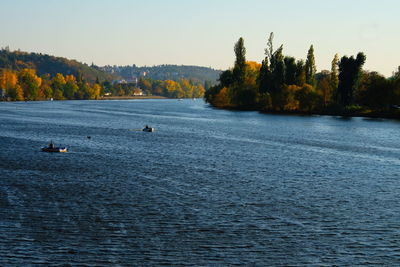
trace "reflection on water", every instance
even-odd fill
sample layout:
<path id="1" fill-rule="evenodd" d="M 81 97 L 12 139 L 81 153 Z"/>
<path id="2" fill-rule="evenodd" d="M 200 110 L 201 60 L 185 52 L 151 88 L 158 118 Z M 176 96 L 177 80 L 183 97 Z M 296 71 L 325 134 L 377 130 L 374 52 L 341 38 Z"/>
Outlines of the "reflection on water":
<path id="1" fill-rule="evenodd" d="M 201 101 L 152 100 L 128 101 L 66 101 L 15 103 L 0 103 L 0 265 L 54 264 L 89 265 L 255 265 L 259 266 L 314 265 L 396 265 L 400 260 L 400 214 L 400 164 L 399 123 L 389 120 L 343 119 L 325 116 L 287 116 L 259 114 L 255 112 L 234 112 L 212 109 Z M 51 140 L 69 148 L 70 153 L 48 154 L 39 150 Z M 139 130 L 146 124 L 156 128 L 155 133 L 145 133 Z"/>

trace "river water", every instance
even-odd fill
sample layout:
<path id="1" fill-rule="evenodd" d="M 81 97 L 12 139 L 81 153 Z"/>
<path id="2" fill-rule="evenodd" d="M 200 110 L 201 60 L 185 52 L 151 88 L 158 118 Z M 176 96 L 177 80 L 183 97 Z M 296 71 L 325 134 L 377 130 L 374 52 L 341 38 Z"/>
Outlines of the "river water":
<path id="1" fill-rule="evenodd" d="M 0 103 L 0 266 L 54 265 L 123 266 L 197 265 L 229 266 L 236 265 L 265 266 L 400 265 L 400 121 L 322 116 L 288 116 L 218 110 L 210 107 L 201 100 L 128 100 L 124 101 L 65 101 Z M 39 150 L 51 140 L 70 149 L 68 153 L 44 153 Z M 146 133 L 139 130 L 146 124 L 156 128 L 155 133 Z"/>

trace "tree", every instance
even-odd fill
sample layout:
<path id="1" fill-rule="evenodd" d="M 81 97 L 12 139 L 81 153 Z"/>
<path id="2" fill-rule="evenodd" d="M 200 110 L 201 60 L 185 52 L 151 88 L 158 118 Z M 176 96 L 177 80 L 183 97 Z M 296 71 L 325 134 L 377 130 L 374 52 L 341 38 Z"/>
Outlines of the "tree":
<path id="1" fill-rule="evenodd" d="M 340 106 L 344 107 L 353 104 L 354 97 L 354 93 L 358 88 L 361 71 L 362 67 L 365 63 L 366 57 L 362 52 L 358 53 L 356 58 L 353 56 L 349 57 L 345 56 L 341 58 L 339 65 L 339 81 L 337 93 L 337 101 Z"/>
<path id="2" fill-rule="evenodd" d="M 63 92 L 65 97 L 68 99 L 74 99 L 78 90 L 79 90 L 79 87 L 74 76 L 72 75 L 67 75 L 65 78 L 66 83 L 64 84 L 63 88 L 64 88 Z"/>
<path id="3" fill-rule="evenodd" d="M 32 69 L 22 69 L 18 74 L 18 83 L 21 87 L 24 93 L 25 98 L 29 99 L 30 100 L 34 100 L 38 99 L 42 79 L 36 75 L 36 70 Z"/>
<path id="4" fill-rule="evenodd" d="M 217 106 L 215 107 L 225 108 L 230 106 L 230 99 L 228 91 L 229 90 L 227 87 L 223 87 L 219 92 L 219 93 L 215 95 L 213 102 L 213 105 Z"/>
<path id="5" fill-rule="evenodd" d="M 0 69 L 0 90 L 4 90 L 5 91 L 5 95 L 11 99 L 12 100 L 17 100 L 19 101 L 24 100 L 23 90 L 22 89 L 18 84 L 18 82 L 17 73 L 14 71 L 6 69 L 2 69 L 1 71 Z"/>
<path id="6" fill-rule="evenodd" d="M 336 53 L 332 61 L 331 65 L 330 82 L 331 86 L 333 91 L 336 91 L 339 83 L 338 71 L 339 57 Z"/>
<path id="7" fill-rule="evenodd" d="M 284 105 L 285 101 L 284 96 L 282 93 L 282 88 L 284 84 L 284 71 L 285 71 L 283 51 L 283 44 L 274 52 L 270 66 L 271 70 L 271 83 L 269 92 L 271 95 L 273 108 L 278 109 L 284 109 Z"/>
<path id="8" fill-rule="evenodd" d="M 195 98 L 199 98 L 204 96 L 205 91 L 204 87 L 200 84 L 193 86 L 193 97 Z"/>
<path id="9" fill-rule="evenodd" d="M 234 82 L 234 78 L 233 73 L 231 70 L 225 70 L 227 71 L 223 71 L 220 75 L 218 80 L 223 87 L 227 87 L 231 86 Z"/>
<path id="10" fill-rule="evenodd" d="M 98 99 L 100 95 L 101 87 L 98 83 L 94 83 L 92 87 L 90 87 L 89 94 L 89 99 Z"/>
<path id="11" fill-rule="evenodd" d="M 310 112 L 311 111 L 317 106 L 318 102 L 318 95 L 316 92 L 314 87 L 308 84 L 305 84 L 300 90 L 296 91 L 296 98 L 299 102 L 299 109 L 302 111 Z"/>
<path id="12" fill-rule="evenodd" d="M 295 85 L 296 83 L 296 75 L 297 69 L 296 62 L 294 57 L 287 57 L 287 55 L 284 59 L 285 69 L 285 84 L 290 85 Z"/>
<path id="13" fill-rule="evenodd" d="M 305 65 L 306 83 L 311 85 L 314 86 L 316 85 L 316 80 L 315 76 L 316 72 L 316 68 L 314 54 L 314 50 L 313 45 L 311 45 L 309 51 L 308 49 L 307 59 Z"/>
<path id="14" fill-rule="evenodd" d="M 317 84 L 317 91 L 321 97 L 323 104 L 324 107 L 326 107 L 329 103 L 331 101 L 332 95 L 333 90 L 331 84 L 331 76 L 329 72 L 327 73 L 322 72 L 321 74 L 322 76 L 319 80 Z"/>
<path id="15" fill-rule="evenodd" d="M 262 62 L 260 69 L 258 80 L 259 86 L 259 92 L 260 94 L 264 94 L 270 91 L 269 87 L 271 83 L 271 71 L 269 63 L 272 62 L 273 52 L 273 39 L 274 35 L 273 32 L 271 32 L 268 39 L 267 44 L 267 48 L 264 49 L 265 58 Z M 269 94 L 268 93 L 268 97 L 265 98 L 271 100 L 271 98 Z"/>
<path id="16" fill-rule="evenodd" d="M 233 75 L 234 81 L 238 83 L 239 84 L 243 84 L 245 79 L 246 69 L 246 57 L 245 59 L 246 50 L 244 46 L 244 41 L 242 37 L 240 37 L 234 47 L 234 51 L 236 56 L 236 58 L 233 70 Z"/>
<path id="17" fill-rule="evenodd" d="M 390 105 L 395 104 L 395 94 L 393 85 L 392 80 L 387 79 L 383 76 L 376 72 L 371 72 L 364 75 L 359 95 L 361 104 L 373 109 L 381 109 L 379 110 L 387 109 Z"/>
<path id="18" fill-rule="evenodd" d="M 303 86 L 306 82 L 306 74 L 305 70 L 304 61 L 302 60 L 298 60 L 296 64 L 296 85 L 301 86 Z"/>
<path id="19" fill-rule="evenodd" d="M 60 90 L 62 92 L 64 91 L 64 87 L 66 83 L 65 77 L 61 73 L 57 73 L 52 79 L 52 86 L 53 90 Z"/>
<path id="20" fill-rule="evenodd" d="M 265 93 L 268 91 L 268 87 L 270 83 L 271 78 L 271 74 L 268 61 L 268 57 L 265 57 L 265 58 L 262 62 L 258 77 L 259 91 L 261 94 Z"/>
<path id="21" fill-rule="evenodd" d="M 272 31 L 269 36 L 267 44 L 267 48 L 263 51 L 265 51 L 266 58 L 271 62 L 273 55 L 273 42 L 274 34 Z"/>
<path id="22" fill-rule="evenodd" d="M 298 110 L 299 106 L 299 102 L 297 98 L 296 100 L 296 92 L 300 90 L 302 88 L 298 86 L 293 84 L 291 85 L 285 85 L 283 89 L 285 101 L 285 104 L 284 109 L 288 111 L 293 111 Z"/>

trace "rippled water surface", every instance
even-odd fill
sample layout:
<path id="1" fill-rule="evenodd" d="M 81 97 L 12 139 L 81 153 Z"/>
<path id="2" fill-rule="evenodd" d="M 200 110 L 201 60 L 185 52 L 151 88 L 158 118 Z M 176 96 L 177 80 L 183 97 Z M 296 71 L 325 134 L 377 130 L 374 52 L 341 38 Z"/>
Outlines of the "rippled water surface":
<path id="1" fill-rule="evenodd" d="M 41 264 L 102 265 L 201 265 L 307 266 L 385 265 L 394 266 L 400 263 L 400 123 L 395 121 L 354 118 L 286 116 L 216 110 L 209 107 L 201 100 L 133 100 L 129 101 L 85 101 L 0 103 L 0 266 L 21 266 Z M 51 154 L 39 150 L 51 140 L 68 147 L 71 152 Z M 157 129 L 153 134 L 137 130 L 147 124 Z"/>

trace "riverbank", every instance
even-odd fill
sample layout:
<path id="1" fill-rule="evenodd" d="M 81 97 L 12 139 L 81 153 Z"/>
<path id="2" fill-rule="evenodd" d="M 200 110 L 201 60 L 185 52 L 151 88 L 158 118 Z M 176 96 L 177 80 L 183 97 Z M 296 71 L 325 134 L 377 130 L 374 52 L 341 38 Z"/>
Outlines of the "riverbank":
<path id="1" fill-rule="evenodd" d="M 159 96 L 105 96 L 98 99 L 101 100 L 122 100 L 139 99 L 168 99 L 167 97 Z"/>

